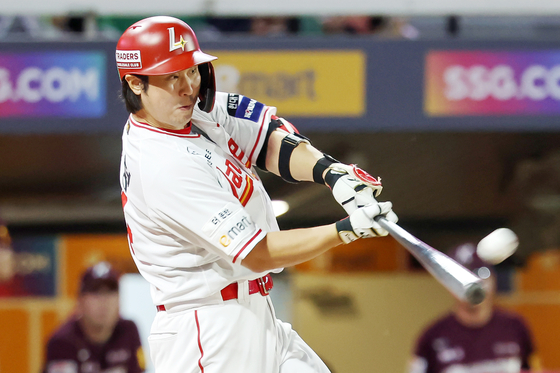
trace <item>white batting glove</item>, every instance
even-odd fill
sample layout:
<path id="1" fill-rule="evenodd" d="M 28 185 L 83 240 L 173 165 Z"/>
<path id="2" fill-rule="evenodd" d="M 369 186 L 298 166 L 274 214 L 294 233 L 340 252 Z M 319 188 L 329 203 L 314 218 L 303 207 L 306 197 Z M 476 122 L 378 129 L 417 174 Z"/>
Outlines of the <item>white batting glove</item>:
<path id="1" fill-rule="evenodd" d="M 348 217 L 337 222 L 336 225 L 339 235 L 342 241 L 347 244 L 360 238 L 365 238 L 381 236 L 387 236 L 388 232 L 377 223 L 374 218 L 378 216 L 383 216 L 388 220 L 395 223 L 399 220 L 397 216 L 392 210 L 392 202 L 376 202 L 359 208 L 352 213 Z"/>
<path id="2" fill-rule="evenodd" d="M 325 182 L 331 189 L 335 199 L 345 210 L 350 215 L 359 208 L 372 203 L 378 203 L 375 199 L 382 191 L 381 179 L 373 177 L 363 170 L 354 165 L 347 165 L 340 163 L 334 163 L 327 168 L 325 176 Z"/>

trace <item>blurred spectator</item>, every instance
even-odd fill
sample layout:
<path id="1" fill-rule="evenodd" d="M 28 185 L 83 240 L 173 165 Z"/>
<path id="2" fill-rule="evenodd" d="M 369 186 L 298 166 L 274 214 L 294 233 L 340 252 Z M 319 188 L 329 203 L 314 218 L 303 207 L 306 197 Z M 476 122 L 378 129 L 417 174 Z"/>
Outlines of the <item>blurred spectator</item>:
<path id="1" fill-rule="evenodd" d="M 289 34 L 297 33 L 299 30 L 299 21 L 297 18 L 289 17 L 277 17 L 256 17 L 252 18 L 251 27 L 251 33 L 255 35 L 264 36 L 283 36 Z"/>
<path id="2" fill-rule="evenodd" d="M 74 36 L 78 36 L 88 38 L 93 38 L 98 34 L 97 19 L 97 15 L 92 12 L 85 12 L 81 13 L 71 13 L 64 15 L 59 15 L 52 17 L 51 22 L 56 28 L 64 34 Z"/>
<path id="3" fill-rule="evenodd" d="M 399 17 L 371 16 L 360 15 L 358 16 L 336 16 L 323 19 L 322 26 L 324 34 L 341 34 L 364 35 L 370 35 L 374 34 L 386 37 L 394 37 L 414 39 L 419 36 L 419 32 L 414 26 L 410 25 L 406 18 Z"/>
<path id="4" fill-rule="evenodd" d="M 79 293 L 76 313 L 51 336 L 48 343 L 44 373 L 99 373 L 103 372 L 136 373 L 143 372 L 145 364 L 143 352 L 137 327 L 133 321 L 122 319 L 119 314 L 119 274 L 106 262 L 101 262 L 85 270 L 82 278 Z"/>
<path id="5" fill-rule="evenodd" d="M 11 237 L 9 231 L 5 222 L 0 218 L 0 283 L 8 281 L 12 279 L 15 273 L 15 269 L 14 254 L 11 244 Z"/>
<path id="6" fill-rule="evenodd" d="M 209 17 L 206 21 L 207 24 L 215 30 L 224 33 L 247 33 L 251 31 L 251 18 L 241 17 Z"/>
<path id="7" fill-rule="evenodd" d="M 446 31 L 448 35 L 455 37 L 459 34 L 460 28 L 460 18 L 457 16 L 448 16 L 446 20 Z"/>
<path id="8" fill-rule="evenodd" d="M 486 299 L 476 306 L 456 298 L 455 306 L 449 314 L 437 320 L 424 331 L 418 340 L 410 366 L 409 373 L 429 373 L 458 372 L 480 373 L 495 372 L 517 372 L 540 369 L 540 363 L 535 353 L 531 334 L 522 316 L 497 308 L 494 304 L 496 285 L 496 274 L 493 266 L 481 260 L 476 253 L 476 246 L 472 244 L 464 244 L 451 251 L 450 256 L 484 280 Z"/>
<path id="9" fill-rule="evenodd" d="M 323 31 L 327 34 L 339 34 L 343 33 L 360 35 L 372 33 L 376 28 L 378 29 L 382 27 L 385 21 L 385 17 L 355 16 L 334 16 L 332 17 L 328 17 L 323 20 Z M 375 17 L 375 21 L 371 20 Z"/>

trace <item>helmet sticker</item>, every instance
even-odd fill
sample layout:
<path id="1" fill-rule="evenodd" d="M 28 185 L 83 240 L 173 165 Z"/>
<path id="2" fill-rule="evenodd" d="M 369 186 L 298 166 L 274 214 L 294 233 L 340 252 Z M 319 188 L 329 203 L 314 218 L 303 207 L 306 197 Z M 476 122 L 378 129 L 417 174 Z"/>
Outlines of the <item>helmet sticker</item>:
<path id="1" fill-rule="evenodd" d="M 142 67 L 141 58 L 141 54 L 140 50 L 122 51 L 124 50 L 116 50 L 116 58 L 117 68 L 139 69 L 143 68 Z"/>

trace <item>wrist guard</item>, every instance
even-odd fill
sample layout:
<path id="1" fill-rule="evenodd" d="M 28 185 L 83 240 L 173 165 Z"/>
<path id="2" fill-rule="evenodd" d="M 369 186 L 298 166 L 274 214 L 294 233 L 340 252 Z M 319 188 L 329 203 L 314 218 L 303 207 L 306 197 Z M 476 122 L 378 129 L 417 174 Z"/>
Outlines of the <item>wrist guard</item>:
<path id="1" fill-rule="evenodd" d="M 328 168 L 334 163 L 339 163 L 338 161 L 329 155 L 325 154 L 324 154 L 323 158 L 319 159 L 315 165 L 313 169 L 313 178 L 314 182 L 320 184 L 324 185 L 325 181 L 323 177 L 324 171 Z"/>

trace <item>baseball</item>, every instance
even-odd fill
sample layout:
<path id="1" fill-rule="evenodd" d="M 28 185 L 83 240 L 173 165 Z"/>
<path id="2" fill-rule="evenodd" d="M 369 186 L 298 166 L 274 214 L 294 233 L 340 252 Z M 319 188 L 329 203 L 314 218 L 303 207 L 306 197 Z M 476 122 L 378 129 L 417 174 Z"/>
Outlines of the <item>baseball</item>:
<path id="1" fill-rule="evenodd" d="M 477 246 L 477 253 L 480 258 L 485 261 L 492 264 L 497 264 L 509 257 L 516 251 L 519 243 L 517 235 L 511 230 L 507 228 L 499 228 L 494 231 L 482 239 Z"/>

